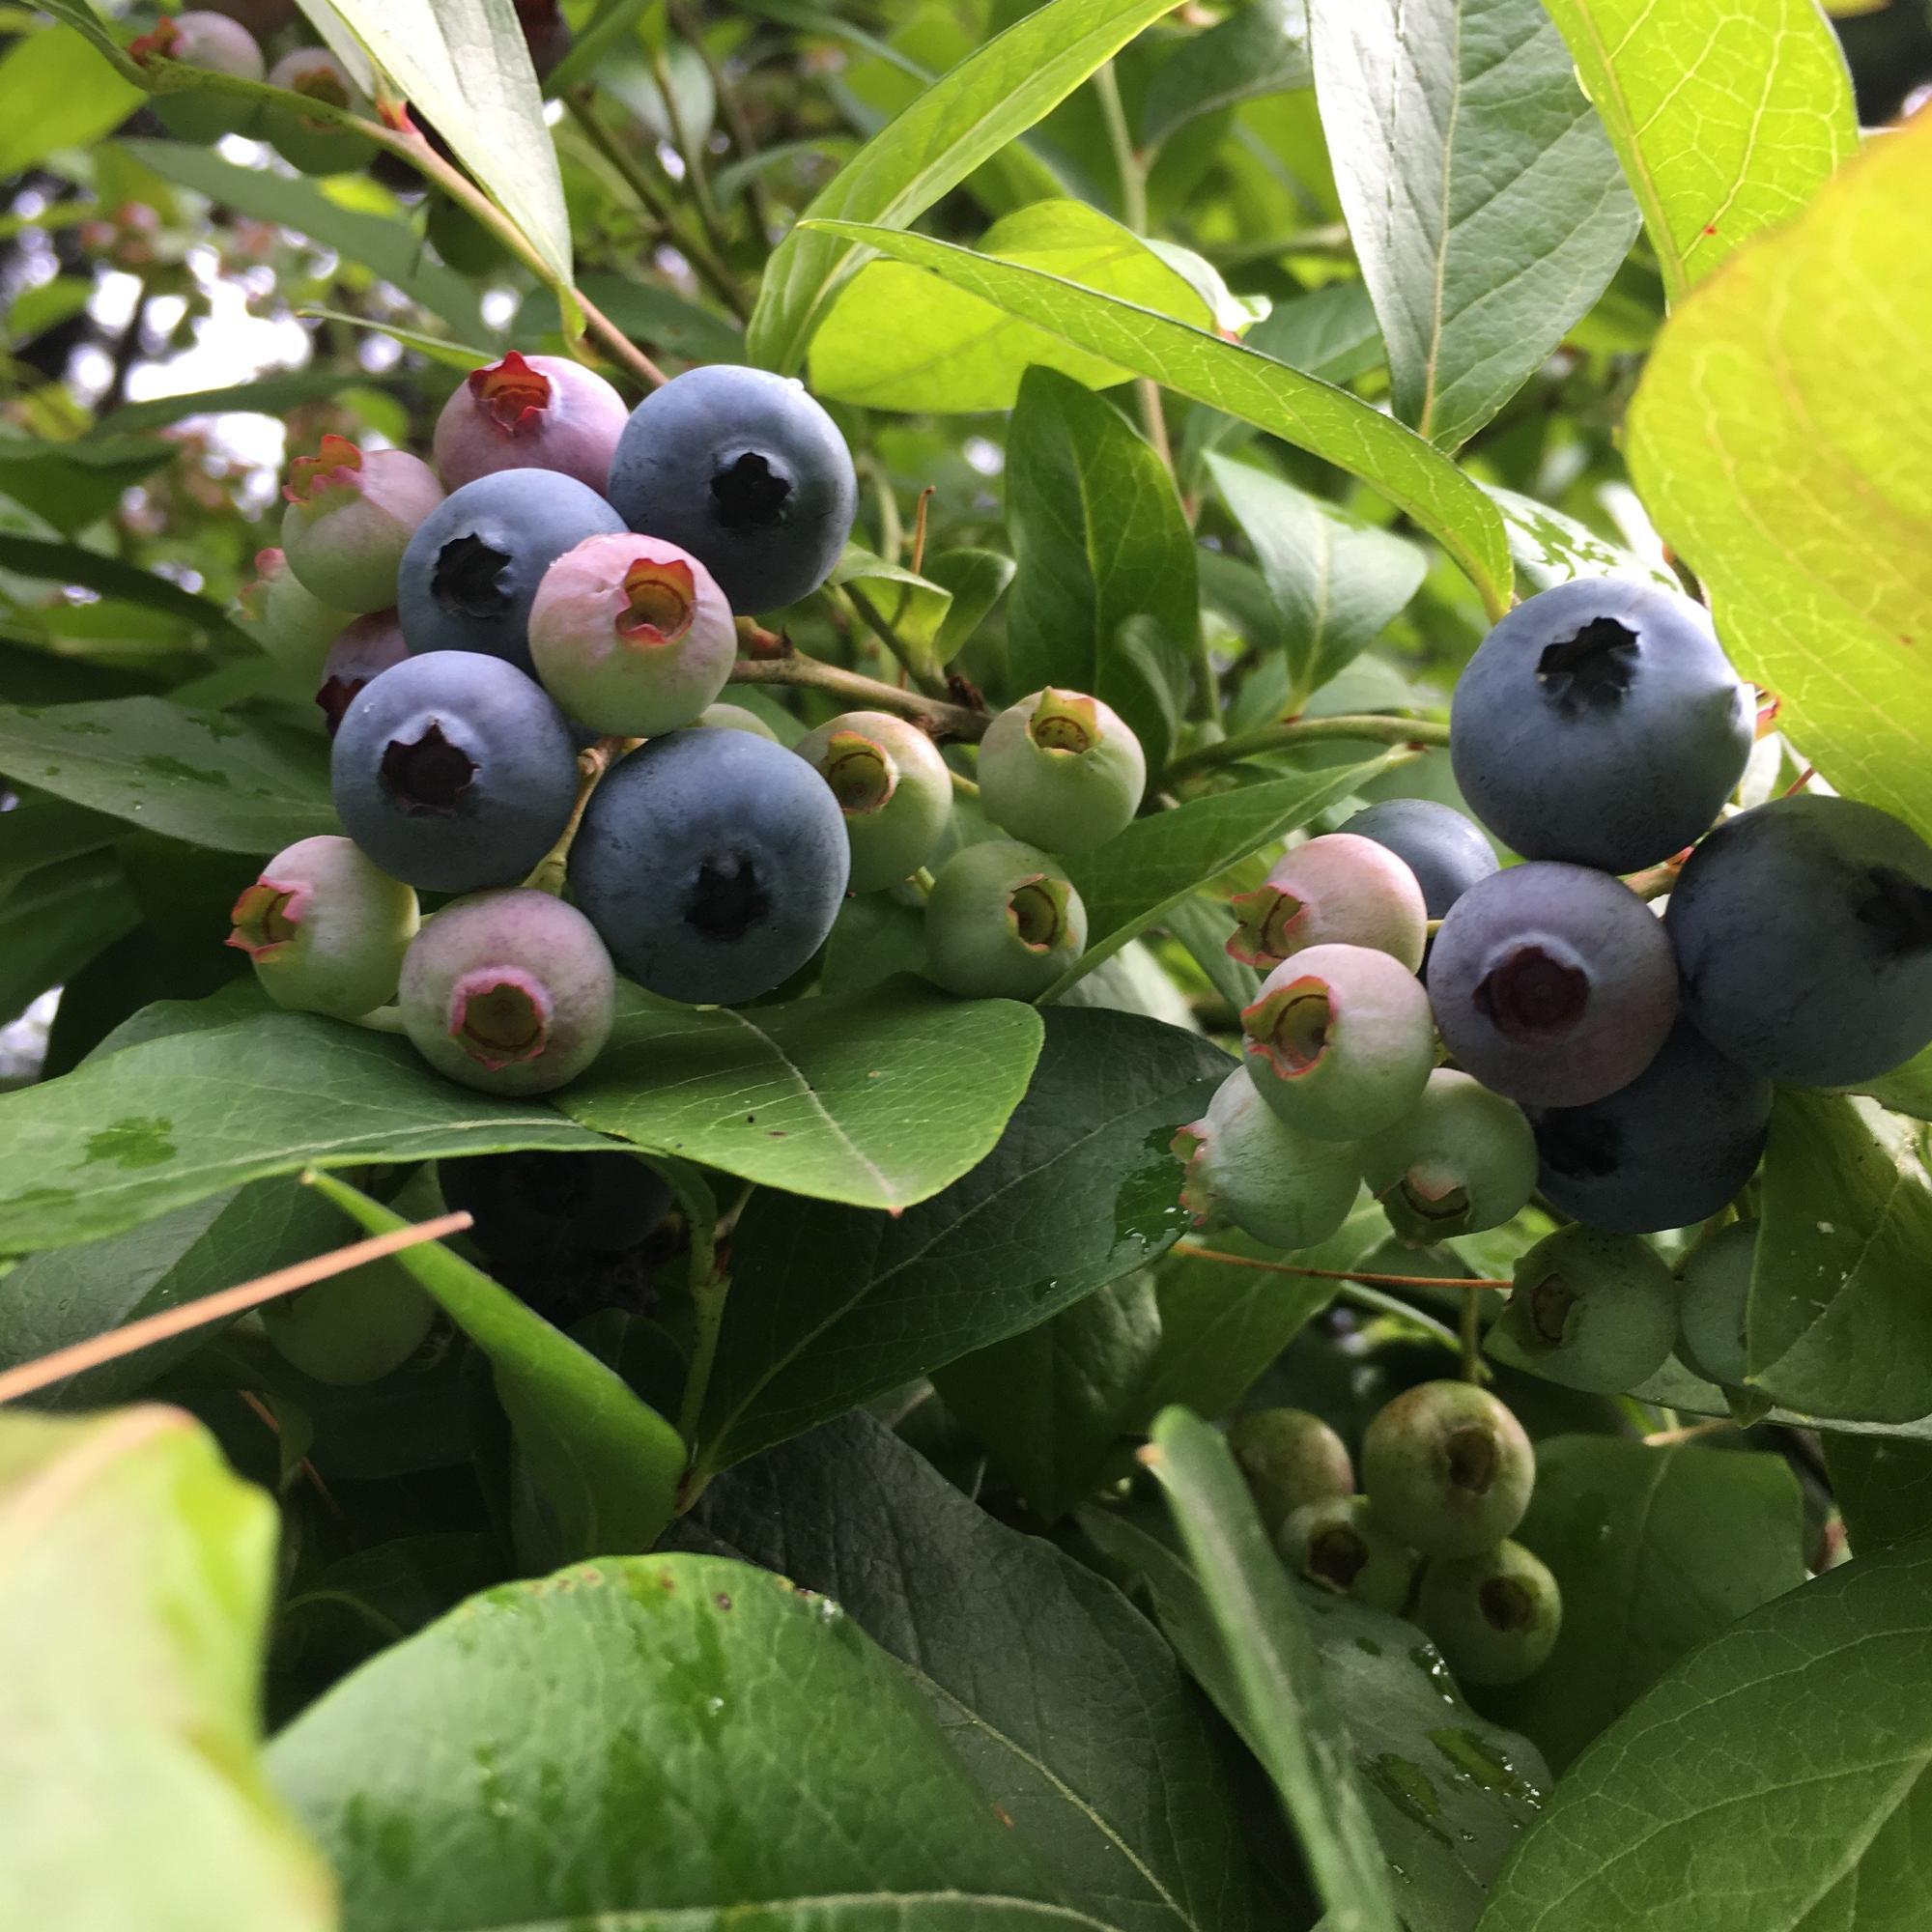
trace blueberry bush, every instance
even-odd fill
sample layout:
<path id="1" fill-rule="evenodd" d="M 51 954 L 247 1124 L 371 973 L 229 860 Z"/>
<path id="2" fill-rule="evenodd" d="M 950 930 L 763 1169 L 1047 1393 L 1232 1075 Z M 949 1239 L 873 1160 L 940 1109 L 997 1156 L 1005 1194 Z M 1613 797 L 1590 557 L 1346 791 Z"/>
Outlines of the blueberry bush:
<path id="1" fill-rule="evenodd" d="M 0 1928 L 14 1932 L 1918 1932 L 1932 1809 L 1932 21 L 1907 0 L 29 0 L 0 25 Z"/>

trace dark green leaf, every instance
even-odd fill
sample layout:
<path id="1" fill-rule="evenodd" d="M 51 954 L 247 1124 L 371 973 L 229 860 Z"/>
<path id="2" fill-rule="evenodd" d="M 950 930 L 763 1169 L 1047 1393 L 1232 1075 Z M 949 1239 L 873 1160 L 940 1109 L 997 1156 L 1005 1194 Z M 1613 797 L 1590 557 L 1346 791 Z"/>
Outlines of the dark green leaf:
<path id="1" fill-rule="evenodd" d="M 1193 541 L 1171 477 L 1156 454 L 1110 404 L 1057 372 L 1034 367 L 1023 380 L 1008 440 L 1007 522 L 1017 568 L 1007 607 L 1009 666 L 1016 691 L 1056 685 L 1093 693 L 1113 706 L 1141 739 L 1151 771 L 1164 767 L 1171 742 L 1173 717 L 1184 707 L 1199 619 Z M 1123 649 L 1122 632 L 1132 618 L 1151 619 L 1150 658 Z"/>
<path id="2" fill-rule="evenodd" d="M 742 361 L 745 353 L 742 333 L 732 321 L 657 285 L 609 273 L 589 273 L 582 277 L 578 286 L 624 333 L 654 351 L 663 350 L 690 361 Z M 520 343 L 534 335 L 557 332 L 562 327 L 554 295 L 542 289 L 532 291 L 520 306 L 511 334 Z"/>
<path id="3" fill-rule="evenodd" d="M 142 101 L 142 94 L 108 66 L 98 49 L 71 26 L 55 26 L 15 39 L 0 64 L 0 95 L 10 102 L 10 111 L 0 127 L 0 179 L 17 177 L 56 149 L 90 146 L 106 134 Z"/>
<path id="4" fill-rule="evenodd" d="M 857 993 L 769 1008 L 695 1009 L 632 999 L 597 1065 L 557 1098 L 557 1106 L 588 1127 L 795 1193 L 895 1211 L 946 1188 L 991 1149 L 1025 1089 L 1039 1049 L 1040 1018 L 1013 1001 L 956 1001 L 922 981 L 903 980 Z"/>
<path id="5" fill-rule="evenodd" d="M 1921 1666 L 1932 1638 L 1932 1544 L 1922 1540 L 1848 1564 L 1750 1612 L 1684 1660 L 1581 1757 L 1496 1886 L 1480 1932 L 1908 1932 L 1923 1914 L 1918 1861 L 1932 1808 L 1932 1680 Z"/>
<path id="6" fill-rule="evenodd" d="M 43 708 L 0 707 L 0 770 L 75 805 L 113 814 L 146 830 L 226 851 L 269 856 L 298 838 L 338 830 L 329 798 L 327 744 L 321 736 L 144 696 Z"/>
<path id="7" fill-rule="evenodd" d="M 1006 593 L 1017 568 L 1011 559 L 988 549 L 959 548 L 935 553 L 924 561 L 924 575 L 950 592 L 952 599 L 935 637 L 935 651 L 942 666 L 952 661 Z"/>
<path id="8" fill-rule="evenodd" d="M 1822 1436 L 1821 1443 L 1834 1499 L 1841 1513 L 1854 1555 L 1864 1556 L 1895 1544 L 1932 1535 L 1932 1443 L 1836 1434 Z"/>
<path id="9" fill-rule="evenodd" d="M 80 547 L 12 535 L 0 535 L 0 569 L 27 578 L 66 585 L 75 585 L 184 620 L 205 639 L 236 643 L 242 636 L 222 611 L 209 600 L 128 563 Z"/>
<path id="10" fill-rule="evenodd" d="M 1226 1061 L 1216 1048 L 1173 1027 L 1102 1010 L 1046 1010 L 1044 1047 L 1028 1093 L 989 1155 L 948 1190 L 895 1217 L 757 1194 L 739 1224 L 734 1249 L 734 1283 L 701 1431 L 703 1466 L 721 1468 L 973 1350 L 1032 1326 L 1149 1260 L 1180 1231 L 1174 1167 L 1166 1146 L 1176 1126 L 1197 1116 Z M 946 1065 L 952 1082 L 970 1085 L 971 1060 Z"/>
<path id="11" fill-rule="evenodd" d="M 1677 1444 L 1653 1447 L 1610 1436 L 1578 1435 L 1539 1442 L 1537 1482 L 1529 1515 L 1516 1535 L 1553 1571 L 1563 1593 L 1563 1628 L 1549 1661 L 1527 1682 L 1489 1693 L 1485 1708 L 1536 1740 L 1558 1772 L 1680 1659 L 1745 1612 L 1804 1582 L 1801 1496 L 1796 1481 L 1780 1457 Z"/>
<path id="12" fill-rule="evenodd" d="M 1109 1585 L 1040 1539 L 1005 1527 L 958 1494 L 924 1460 L 870 1418 L 856 1414 L 739 1466 L 711 1486 L 677 1536 L 682 1544 L 753 1561 L 838 1601 L 858 1625 L 902 1663 L 985 1794 L 1044 1855 L 1074 1905 L 1123 1932 L 1240 1932 L 1250 1918 L 1245 1865 L 1234 1830 L 1233 1800 L 1189 1691 L 1167 1646 Z M 1021 1657 L 1052 1661 L 1044 1669 L 1015 1669 Z"/>
<path id="13" fill-rule="evenodd" d="M 62 983 L 140 920 L 120 863 L 110 851 L 80 854 L 25 875 L 10 886 L 0 885 L 0 1025 L 12 1019 L 45 989 Z"/>
<path id="14" fill-rule="evenodd" d="M 193 415 L 237 412 L 254 412 L 280 418 L 299 405 L 338 395 L 345 385 L 340 370 L 326 368 L 274 372 L 237 384 L 125 404 L 102 418 L 98 430 L 117 438 L 166 427 Z M 399 385 L 398 378 L 357 374 L 356 386 L 384 390 Z"/>
<path id="15" fill-rule="evenodd" d="M 127 829 L 119 819 L 50 798 L 31 797 L 0 815 L 0 897 L 14 882 L 38 868 L 103 847 L 121 837 Z"/>
<path id="16" fill-rule="evenodd" d="M 1141 113 L 1142 148 L 1154 150 L 1186 122 L 1240 101 L 1311 84 L 1306 0 L 1249 0 L 1221 22 L 1188 39 L 1166 57 L 1148 86 Z"/>
<path id="17" fill-rule="evenodd" d="M 495 1932 L 594 1920 L 640 1928 L 902 1928 L 902 1932 L 1042 1932 L 1068 1919 L 1032 1850 L 999 1820 L 902 1673 L 838 1606 L 747 1565 L 710 1557 L 665 1554 L 586 1565 L 489 1592 L 359 1668 L 279 1736 L 269 1756 L 274 1780 L 320 1841 L 343 1886 L 345 1923 L 360 1932 Z"/>
<path id="18" fill-rule="evenodd" d="M 75 534 L 115 507 L 124 492 L 174 459 L 177 449 L 166 442 L 118 436 L 61 443 L 24 438 L 0 438 L 0 495 L 27 506 L 68 537 Z"/>

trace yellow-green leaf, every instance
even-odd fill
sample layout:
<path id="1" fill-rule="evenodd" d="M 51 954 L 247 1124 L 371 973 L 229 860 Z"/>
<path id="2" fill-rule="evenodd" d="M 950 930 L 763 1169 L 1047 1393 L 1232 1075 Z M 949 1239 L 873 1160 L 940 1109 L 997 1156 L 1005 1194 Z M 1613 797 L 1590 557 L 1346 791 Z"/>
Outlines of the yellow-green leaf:
<path id="1" fill-rule="evenodd" d="M 1834 785 L 1932 832 L 1932 391 L 1918 374 L 1932 364 L 1932 255 L 1925 247 L 1925 211 L 1932 206 L 1932 117 L 1879 138 L 1790 228 L 1745 250 L 1675 313 L 1663 330 L 1629 416 L 1631 468 L 1658 528 L 1704 581 L 1719 631 L 1741 670 L 1782 699 L 1781 724 Z"/>

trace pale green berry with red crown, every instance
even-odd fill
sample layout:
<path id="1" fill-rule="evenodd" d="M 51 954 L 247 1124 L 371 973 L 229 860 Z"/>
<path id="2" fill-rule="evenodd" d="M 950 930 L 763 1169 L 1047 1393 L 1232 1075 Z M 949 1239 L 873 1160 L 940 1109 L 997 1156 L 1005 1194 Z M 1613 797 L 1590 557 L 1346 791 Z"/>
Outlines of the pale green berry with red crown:
<path id="1" fill-rule="evenodd" d="M 877 711 L 858 711 L 842 715 L 808 733 L 794 749 L 823 776 L 842 812 L 851 847 L 850 891 L 862 894 L 898 883 L 928 863 L 945 834 L 952 812 L 952 782 L 948 768 L 928 734 L 909 721 Z"/>
<path id="2" fill-rule="evenodd" d="M 1310 947 L 1340 943 L 1386 952 L 1413 973 L 1421 964 L 1427 940 L 1428 916 L 1422 889 L 1406 863 L 1378 841 L 1355 834 L 1338 833 L 1316 838 L 1290 850 L 1272 866 L 1263 886 L 1229 901 L 1238 925 L 1225 948 L 1232 958 L 1265 971 Z"/>
<path id="3" fill-rule="evenodd" d="M 981 806 L 989 818 L 1013 838 L 1058 853 L 1083 853 L 1106 842 L 1131 823 L 1146 790 L 1146 757 L 1135 734 L 1109 705 L 1086 694 L 1048 688 L 1025 697 L 994 718 L 980 747 L 978 770 Z"/>
<path id="4" fill-rule="evenodd" d="M 443 500 L 443 492 L 433 471 L 419 459 L 397 448 L 364 451 L 341 436 L 326 434 L 316 454 L 291 463 L 282 526 L 282 546 L 293 573 L 316 598 L 356 614 L 395 606 L 401 559 L 415 530 Z"/>
<path id="5" fill-rule="evenodd" d="M 1041 993 L 1077 961 L 1085 948 L 1088 920 L 1080 896 L 1051 856 L 1037 847 L 997 839 L 966 847 L 949 859 L 936 877 L 924 913 L 928 970 L 938 984 L 962 997 L 1029 1000 Z"/>

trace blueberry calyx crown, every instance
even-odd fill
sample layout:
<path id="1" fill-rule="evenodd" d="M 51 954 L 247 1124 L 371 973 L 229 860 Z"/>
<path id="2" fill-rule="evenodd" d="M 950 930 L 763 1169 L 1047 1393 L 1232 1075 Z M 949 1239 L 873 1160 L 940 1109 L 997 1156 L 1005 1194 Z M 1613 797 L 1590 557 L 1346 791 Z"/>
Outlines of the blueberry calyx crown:
<path id="1" fill-rule="evenodd" d="M 1442 1442 L 1444 1470 L 1450 1487 L 1478 1497 L 1487 1494 L 1499 1472 L 1500 1461 L 1499 1447 L 1490 1429 L 1471 1423 L 1453 1430 Z"/>
<path id="2" fill-rule="evenodd" d="M 1325 982 L 1311 976 L 1292 982 L 1251 1005 L 1242 1014 L 1243 1027 L 1261 1052 L 1286 1076 L 1304 1072 L 1319 1063 L 1327 1047 L 1333 1020 L 1332 1003 Z"/>
<path id="3" fill-rule="evenodd" d="M 1309 1542 L 1305 1569 L 1311 1579 L 1340 1594 L 1347 1595 L 1355 1577 L 1368 1562 L 1369 1550 L 1363 1538 L 1347 1523 L 1336 1523 L 1318 1531 Z"/>
<path id="4" fill-rule="evenodd" d="M 450 1035 L 469 1055 L 489 1070 L 540 1057 L 548 1044 L 550 1000 L 535 983 L 502 969 L 485 969 L 459 981 L 453 997 Z"/>
<path id="5" fill-rule="evenodd" d="M 711 478 L 710 489 L 720 526 L 727 529 L 775 527 L 785 522 L 793 490 L 792 480 L 774 457 L 764 451 L 746 449 L 727 454 Z"/>
<path id="6" fill-rule="evenodd" d="M 1037 873 L 1019 882 L 1009 895 L 1007 912 L 1011 928 L 1028 952 L 1044 955 L 1064 936 L 1069 891 L 1064 881 Z"/>
<path id="7" fill-rule="evenodd" d="M 878 811 L 891 800 L 897 788 L 897 770 L 884 747 L 858 731 L 846 730 L 833 733 L 817 767 L 846 816 L 861 816 Z"/>
<path id="8" fill-rule="evenodd" d="M 478 767 L 469 754 L 445 736 L 439 722 L 432 720 L 420 737 L 412 741 L 393 738 L 384 749 L 381 764 L 382 782 L 391 799 L 406 812 L 414 815 L 454 816 L 464 794 L 469 790 Z"/>
<path id="9" fill-rule="evenodd" d="M 230 913 L 233 929 L 224 944 L 246 952 L 252 959 L 297 937 L 299 887 L 281 887 L 266 877 L 243 890 Z"/>
<path id="10" fill-rule="evenodd" d="M 511 599 L 500 579 L 512 558 L 472 532 L 457 536 L 440 548 L 432 575 L 432 594 L 444 612 L 452 616 L 481 619 L 498 616 L 510 608 Z"/>
<path id="11" fill-rule="evenodd" d="M 1569 717 L 1590 707 L 1611 706 L 1628 694 L 1637 677 L 1641 653 L 1636 634 L 1613 618 L 1597 616 L 1570 638 L 1551 642 L 1538 656 L 1537 680 L 1558 711 Z"/>
<path id="12" fill-rule="evenodd" d="M 740 939 L 766 918 L 772 902 L 754 859 L 743 853 L 729 852 L 705 857 L 699 864 L 685 901 L 684 921 L 705 940 L 725 943 Z"/>
<path id="13" fill-rule="evenodd" d="M 466 380 L 467 386 L 479 405 L 481 413 L 500 432 L 510 438 L 538 429 L 552 402 L 552 381 L 513 350 L 495 364 L 473 370 Z"/>
<path id="14" fill-rule="evenodd" d="M 1478 982 L 1472 996 L 1477 1009 L 1506 1039 L 1527 1044 L 1556 1039 L 1568 1034 L 1581 1021 L 1589 1004 L 1590 985 L 1588 973 L 1532 943 L 1512 948 Z"/>
<path id="15" fill-rule="evenodd" d="M 1529 1591 L 1516 1578 L 1499 1576 L 1486 1578 L 1479 1587 L 1477 1594 L 1478 1607 L 1486 1623 L 1498 1632 L 1513 1633 L 1530 1628 L 1535 1620 L 1535 1605 Z"/>

